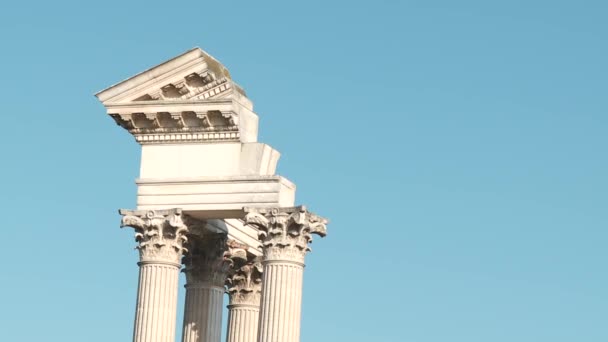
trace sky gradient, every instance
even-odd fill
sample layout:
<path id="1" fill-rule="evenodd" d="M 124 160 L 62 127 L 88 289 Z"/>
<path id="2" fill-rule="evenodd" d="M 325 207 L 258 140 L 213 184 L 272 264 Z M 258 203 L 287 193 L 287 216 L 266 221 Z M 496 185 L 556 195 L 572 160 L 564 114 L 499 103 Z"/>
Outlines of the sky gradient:
<path id="1" fill-rule="evenodd" d="M 0 63 L 2 112 L 0 200 L 3 212 L 0 284 L 0 341 L 124 342 L 131 339 L 137 283 L 137 256 L 132 231 L 119 229 L 118 208 L 134 208 L 140 151 L 132 136 L 115 125 L 92 94 L 198 45 L 225 64 L 252 100 L 260 119 L 260 140 L 282 152 L 278 173 L 298 184 L 297 202 L 330 219 L 328 238 L 314 240 L 305 271 L 302 342 L 342 341 L 357 342 L 608 342 L 607 203 L 608 87 L 608 5 L 605 1 L 308 1 L 290 4 L 284 2 L 124 1 L 14 1 L 0 5 Z"/>

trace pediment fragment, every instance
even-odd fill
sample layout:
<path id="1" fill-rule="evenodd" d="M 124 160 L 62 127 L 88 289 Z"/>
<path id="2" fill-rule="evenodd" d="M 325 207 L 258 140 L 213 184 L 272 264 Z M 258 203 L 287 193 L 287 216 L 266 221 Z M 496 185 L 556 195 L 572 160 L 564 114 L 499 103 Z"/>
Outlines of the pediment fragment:
<path id="1" fill-rule="evenodd" d="M 145 94 L 133 99 L 132 101 L 153 101 L 176 100 L 186 100 L 190 99 L 201 100 L 231 97 L 235 91 L 238 95 L 238 97 L 245 96 L 244 91 L 227 77 L 222 77 L 216 80 L 215 76 L 207 71 L 199 73 L 193 73 L 185 76 L 183 80 L 176 81 L 161 86 L 157 89 L 153 89 Z"/>
<path id="2" fill-rule="evenodd" d="M 257 116 L 252 112 L 253 107 L 242 88 L 233 82 L 227 69 L 212 57 L 200 49 L 196 48 L 100 92 L 96 95 L 107 109 L 109 114 L 117 124 L 134 135 L 137 141 L 142 143 L 238 141 L 257 141 Z M 244 129 L 246 134 L 241 134 Z"/>

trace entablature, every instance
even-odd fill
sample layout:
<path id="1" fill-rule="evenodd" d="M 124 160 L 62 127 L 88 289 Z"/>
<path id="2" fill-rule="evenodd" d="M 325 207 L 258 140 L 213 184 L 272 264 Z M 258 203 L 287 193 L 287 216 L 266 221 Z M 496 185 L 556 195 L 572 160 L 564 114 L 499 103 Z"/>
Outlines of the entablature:
<path id="1" fill-rule="evenodd" d="M 258 119 L 257 115 L 241 104 L 233 99 L 217 99 L 215 100 L 166 101 L 155 101 L 107 104 L 107 111 L 117 124 L 131 133 L 140 144 L 158 143 L 230 141 L 251 142 L 257 141 L 257 135 Z"/>

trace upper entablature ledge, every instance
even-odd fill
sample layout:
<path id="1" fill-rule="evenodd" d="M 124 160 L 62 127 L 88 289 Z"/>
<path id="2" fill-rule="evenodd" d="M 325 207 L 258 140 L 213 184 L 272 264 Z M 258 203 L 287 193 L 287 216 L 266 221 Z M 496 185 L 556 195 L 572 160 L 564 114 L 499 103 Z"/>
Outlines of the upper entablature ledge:
<path id="1" fill-rule="evenodd" d="M 200 48 L 194 48 L 174 58 L 147 70 L 110 87 L 96 94 L 97 98 L 106 106 L 116 104 L 151 102 L 160 104 L 168 102 L 193 100 L 198 101 L 224 99 L 231 99 L 235 100 L 248 109 L 253 111 L 253 103 L 247 98 L 243 89 L 233 81 L 227 68 Z"/>

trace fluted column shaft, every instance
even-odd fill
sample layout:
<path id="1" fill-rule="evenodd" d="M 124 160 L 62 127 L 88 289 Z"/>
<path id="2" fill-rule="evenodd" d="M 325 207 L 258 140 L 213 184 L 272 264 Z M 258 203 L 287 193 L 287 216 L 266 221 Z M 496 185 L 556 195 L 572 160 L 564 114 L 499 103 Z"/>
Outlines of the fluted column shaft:
<path id="1" fill-rule="evenodd" d="M 294 208 L 245 208 L 246 214 L 245 221 L 259 229 L 259 236 L 263 246 L 263 276 L 258 337 L 257 342 L 298 342 L 300 338 L 300 329 L 303 277 L 304 261 L 306 253 L 310 250 L 308 246 L 312 239 L 312 234 L 326 236 L 326 220 L 307 211 L 305 207 Z"/>
<path id="2" fill-rule="evenodd" d="M 140 263 L 139 280 L 136 314 L 133 341 L 138 342 L 174 342 L 175 336 L 179 270 L 181 265 L 175 264 Z"/>
<path id="3" fill-rule="evenodd" d="M 224 286 L 229 265 L 225 257 L 226 249 L 226 235 L 219 234 L 207 236 L 189 236 L 188 246 L 189 251 L 183 261 L 187 280 L 182 342 L 220 342 L 221 338 Z"/>
<path id="4" fill-rule="evenodd" d="M 260 305 L 238 304 L 228 306 L 229 311 L 228 324 L 227 342 L 256 342 L 257 338 L 259 319 Z"/>
<path id="5" fill-rule="evenodd" d="M 300 332 L 303 274 L 304 265 L 299 263 L 286 262 L 280 261 L 264 261 L 260 324 L 258 336 L 260 342 L 299 342 Z"/>
<path id="6" fill-rule="evenodd" d="M 179 269 L 181 268 L 180 260 L 185 249 L 183 245 L 187 240 L 186 235 L 188 228 L 179 209 L 170 210 L 140 211 L 121 210 L 119 214 L 123 215 L 121 227 L 128 226 L 134 228 L 140 257 L 138 291 L 133 338 L 133 342 L 175 342 L 175 336 Z"/>
<path id="7" fill-rule="evenodd" d="M 186 289 L 185 310 L 183 332 L 183 342 L 213 342 L 221 340 L 221 332 L 222 318 L 224 287 L 209 286 L 208 284 L 187 284 Z"/>

